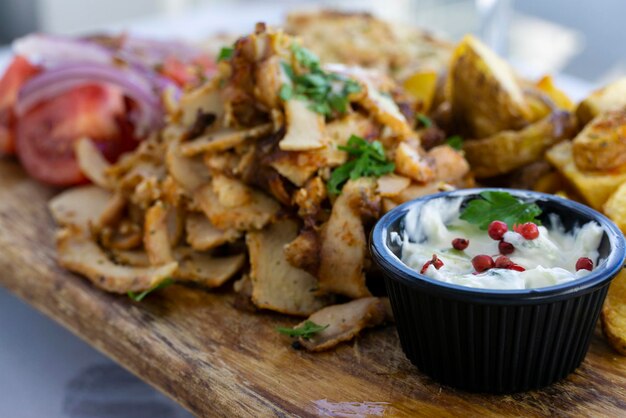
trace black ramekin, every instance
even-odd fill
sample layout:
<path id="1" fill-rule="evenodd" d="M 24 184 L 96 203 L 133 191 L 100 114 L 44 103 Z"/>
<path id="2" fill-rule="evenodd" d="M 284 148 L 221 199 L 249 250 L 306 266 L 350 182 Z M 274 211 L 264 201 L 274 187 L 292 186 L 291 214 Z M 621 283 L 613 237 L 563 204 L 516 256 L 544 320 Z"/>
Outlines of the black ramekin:
<path id="1" fill-rule="evenodd" d="M 383 272 L 402 346 L 407 357 L 423 372 L 442 383 L 470 391 L 492 393 L 510 393 L 543 387 L 563 378 L 575 370 L 585 357 L 610 282 L 623 266 L 625 255 L 625 244 L 623 234 L 608 218 L 584 205 L 552 195 L 512 189 L 466 189 L 432 195 L 403 204 L 383 216 L 373 229 L 370 243 L 373 259 Z M 467 202 L 485 190 L 503 190 L 523 200 L 536 202 L 543 210 L 542 221 L 551 213 L 559 215 L 566 229 L 594 220 L 605 230 L 599 250 L 599 263 L 595 270 L 583 278 L 559 285 L 535 289 L 513 290 L 490 290 L 473 288 L 440 282 L 420 274 L 400 261 L 401 244 L 391 238 L 391 232 L 403 233 L 406 212 L 433 199 L 462 196 Z"/>

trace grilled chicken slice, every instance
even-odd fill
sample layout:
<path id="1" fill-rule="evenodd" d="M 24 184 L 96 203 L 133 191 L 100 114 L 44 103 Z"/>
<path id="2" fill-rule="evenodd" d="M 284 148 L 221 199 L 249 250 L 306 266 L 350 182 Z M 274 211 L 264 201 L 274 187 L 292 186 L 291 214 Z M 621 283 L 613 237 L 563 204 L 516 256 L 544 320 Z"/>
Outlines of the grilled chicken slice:
<path id="1" fill-rule="evenodd" d="M 363 270 L 366 256 L 366 238 L 362 218 L 363 205 L 376 205 L 374 194 L 376 182 L 372 179 L 363 178 L 348 181 L 333 206 L 330 218 L 321 231 L 321 244 L 319 278 L 320 291 L 326 293 L 332 293 L 344 295 L 351 298 L 359 298 L 371 295 L 365 284 L 365 275 Z"/>
<path id="2" fill-rule="evenodd" d="M 88 236 L 75 229 L 67 228 L 58 233 L 56 241 L 59 265 L 71 271 L 83 275 L 99 287 L 107 291 L 115 293 L 140 292 L 151 289 L 174 274 L 178 266 L 178 262 L 172 262 L 156 267 L 132 267 L 120 265 L 113 263 L 96 243 Z"/>
<path id="3" fill-rule="evenodd" d="M 257 307 L 292 315 L 307 316 L 331 302 L 330 298 L 317 296 L 317 278 L 303 270 L 293 267 L 287 260 L 283 251 L 284 246 L 293 241 L 297 234 L 298 226 L 294 220 L 282 220 L 267 227 L 261 231 L 249 232 L 246 237 L 250 260 L 250 276 L 252 283 L 252 300 Z"/>
<path id="4" fill-rule="evenodd" d="M 319 325 L 328 327 L 308 339 L 299 338 L 300 345 L 310 351 L 323 351 L 334 347 L 341 342 L 348 341 L 356 337 L 363 329 L 380 325 L 391 318 L 390 310 L 387 298 L 366 297 L 343 304 L 325 307 L 311 315 L 307 320 Z M 298 325 L 303 326 L 304 322 Z"/>

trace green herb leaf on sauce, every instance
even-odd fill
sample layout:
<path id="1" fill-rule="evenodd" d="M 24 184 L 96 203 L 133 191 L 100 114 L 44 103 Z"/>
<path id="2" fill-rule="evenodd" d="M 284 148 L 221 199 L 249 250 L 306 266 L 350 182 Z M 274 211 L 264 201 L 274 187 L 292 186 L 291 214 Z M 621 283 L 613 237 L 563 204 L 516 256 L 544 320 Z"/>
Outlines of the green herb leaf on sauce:
<path id="1" fill-rule="evenodd" d="M 520 224 L 528 222 L 541 223 L 536 217 L 542 213 L 541 209 L 534 203 L 527 203 L 523 202 L 506 192 L 496 191 L 486 191 L 479 194 L 480 198 L 470 201 L 462 211 L 460 217 L 462 219 L 478 226 L 481 230 L 486 230 L 492 221 L 497 220 L 504 222 L 511 228 L 516 224 Z"/>
<path id="2" fill-rule="evenodd" d="M 346 146 L 339 146 L 338 148 L 348 153 L 351 158 L 344 164 L 333 171 L 327 184 L 328 192 L 335 195 L 339 194 L 344 183 L 350 179 L 356 179 L 362 177 L 373 176 L 377 177 L 394 171 L 395 167 L 395 163 L 387 161 L 382 143 L 378 141 L 369 142 L 359 136 L 351 135 Z"/>
<path id="3" fill-rule="evenodd" d="M 450 137 L 446 140 L 446 144 L 455 149 L 456 150 L 462 150 L 463 148 L 463 141 L 462 137 L 458 135 L 455 135 Z"/>
<path id="4" fill-rule="evenodd" d="M 301 337 L 305 339 L 309 339 L 318 333 L 324 330 L 330 326 L 328 325 L 319 325 L 307 319 L 304 324 L 296 328 L 278 327 L 276 329 L 279 333 L 293 337 Z"/>
<path id="5" fill-rule="evenodd" d="M 315 112 L 327 116 L 345 113 L 348 109 L 349 95 L 360 91 L 361 87 L 357 82 L 340 74 L 330 73 L 323 70 L 316 55 L 307 49 L 297 44 L 292 44 L 291 49 L 298 64 L 308 72 L 296 74 L 294 68 L 285 62 L 281 63 L 283 70 L 290 80 L 292 85 L 282 84 L 279 95 L 284 101 L 293 98 L 299 100 L 306 100 L 311 102 L 309 108 Z M 292 92 L 287 95 L 287 91 Z"/>
<path id="6" fill-rule="evenodd" d="M 234 48 L 232 47 L 222 47 L 218 55 L 217 61 L 221 61 L 226 60 L 231 59 L 234 53 Z"/>
<path id="7" fill-rule="evenodd" d="M 147 290 L 140 293 L 136 293 L 130 291 L 127 293 L 130 298 L 135 301 L 138 302 L 142 301 L 147 295 L 153 292 L 167 287 L 173 284 L 174 280 L 170 278 L 167 278 L 152 288 Z"/>

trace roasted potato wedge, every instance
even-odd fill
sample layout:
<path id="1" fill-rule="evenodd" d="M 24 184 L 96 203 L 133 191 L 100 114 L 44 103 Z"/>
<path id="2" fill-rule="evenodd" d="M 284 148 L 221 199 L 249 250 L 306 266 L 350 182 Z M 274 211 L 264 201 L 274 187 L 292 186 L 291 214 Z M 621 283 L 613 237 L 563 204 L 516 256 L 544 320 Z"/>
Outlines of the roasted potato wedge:
<path id="1" fill-rule="evenodd" d="M 574 111 L 574 104 L 567 94 L 556 86 L 553 79 L 551 75 L 548 75 L 541 78 L 535 85 L 539 90 L 547 95 L 547 96 L 557 108 L 569 111 Z"/>
<path id="2" fill-rule="evenodd" d="M 622 183 L 610 197 L 604 205 L 604 213 L 626 234 L 626 183 Z"/>
<path id="3" fill-rule="evenodd" d="M 416 72 L 410 76 L 404 81 L 403 85 L 406 90 L 413 98 L 417 100 L 420 106 L 420 110 L 425 112 L 429 110 L 435 96 L 438 78 L 438 73 L 432 70 L 422 70 Z"/>
<path id="4" fill-rule="evenodd" d="M 465 141 L 463 147 L 465 155 L 477 178 L 487 178 L 507 173 L 538 160 L 542 158 L 546 150 L 551 146 L 573 135 L 575 123 L 570 112 L 558 111 L 545 118 L 518 131 L 507 130 L 483 139 Z"/>
<path id="5" fill-rule="evenodd" d="M 620 109 L 626 106 L 626 76 L 602 88 L 595 91 L 580 103 L 576 109 L 576 115 L 581 125 L 585 125 L 599 114 L 603 112 Z"/>
<path id="6" fill-rule="evenodd" d="M 554 166 L 589 205 L 597 210 L 601 210 L 604 204 L 609 198 L 626 180 L 626 167 L 608 172 L 586 172 L 579 169 L 574 162 L 572 148 L 572 143 L 568 141 L 564 141 L 551 148 L 546 154 L 546 159 Z"/>
<path id="7" fill-rule="evenodd" d="M 582 170 L 592 170 L 605 171 L 615 169 L 626 164 L 626 109 L 620 109 L 620 110 L 605 112 L 598 115 L 590 122 L 585 127 L 573 140 L 573 154 L 574 160 L 578 168 Z"/>
<path id="8" fill-rule="evenodd" d="M 626 355 L 626 271 L 622 270 L 612 282 L 609 289 L 601 314 L 601 322 L 603 332 L 611 346 L 622 355 Z"/>
<path id="9" fill-rule="evenodd" d="M 452 112 L 452 117 L 463 135 L 473 138 L 484 138 L 506 130 L 517 130 L 522 128 L 532 119 L 532 114 L 526 102 L 521 88 L 511 67 L 475 37 L 467 35 L 460 43 L 455 50 L 449 73 L 448 86 L 450 93 Z"/>

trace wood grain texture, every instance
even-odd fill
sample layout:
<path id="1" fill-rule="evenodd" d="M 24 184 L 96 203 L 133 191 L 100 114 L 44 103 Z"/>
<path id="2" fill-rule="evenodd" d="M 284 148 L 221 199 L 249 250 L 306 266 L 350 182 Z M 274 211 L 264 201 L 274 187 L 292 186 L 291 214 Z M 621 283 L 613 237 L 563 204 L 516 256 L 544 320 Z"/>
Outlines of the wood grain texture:
<path id="1" fill-rule="evenodd" d="M 0 160 L 0 285 L 5 287 L 192 411 L 199 416 L 315 416 L 318 412 L 315 402 L 324 399 L 334 402 L 385 402 L 381 407 L 385 416 L 620 416 L 626 413 L 626 358 L 615 354 L 597 331 L 586 360 L 576 372 L 563 381 L 540 391 L 504 396 L 471 394 L 443 387 L 420 373 L 404 358 L 394 327 L 372 330 L 352 344 L 344 344 L 335 351 L 313 354 L 292 350 L 287 339 L 274 332 L 274 326 L 292 324 L 298 321 L 268 313 L 254 314 L 233 309 L 233 296 L 226 290 L 211 292 L 174 285 L 136 304 L 126 297 L 106 294 L 79 277 L 64 271 L 56 265 L 53 244 L 53 224 L 46 208 L 46 201 L 55 191 L 29 180 L 13 160 Z"/>

